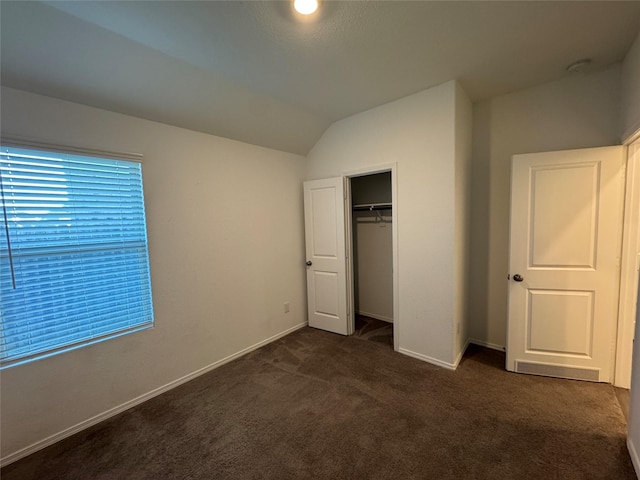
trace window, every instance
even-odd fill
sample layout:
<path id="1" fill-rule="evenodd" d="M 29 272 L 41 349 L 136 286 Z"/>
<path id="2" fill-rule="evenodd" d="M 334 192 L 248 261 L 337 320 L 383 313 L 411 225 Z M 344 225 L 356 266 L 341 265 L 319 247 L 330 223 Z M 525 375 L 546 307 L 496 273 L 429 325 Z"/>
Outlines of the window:
<path id="1" fill-rule="evenodd" d="M 139 162 L 29 148 L 1 146 L 0 151 L 0 191 L 2 227 L 0 234 L 0 359 L 3 368 L 153 326 L 153 314 L 141 169 Z"/>

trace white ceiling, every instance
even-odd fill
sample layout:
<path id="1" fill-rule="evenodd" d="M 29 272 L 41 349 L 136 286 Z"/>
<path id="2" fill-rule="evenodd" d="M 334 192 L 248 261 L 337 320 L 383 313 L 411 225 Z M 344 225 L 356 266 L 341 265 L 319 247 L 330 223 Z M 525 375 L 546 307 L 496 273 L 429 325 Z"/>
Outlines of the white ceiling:
<path id="1" fill-rule="evenodd" d="M 292 12 L 289 1 L 138 2 L 134 1 L 35 2 L 0 2 L 2 84 L 8 86 L 295 153 L 305 154 L 333 121 L 441 83 L 457 78 L 474 102 L 562 77 L 568 64 L 584 57 L 593 58 L 592 69 L 600 69 L 622 60 L 640 30 L 640 1 L 440 2 L 414 1 L 324 1 L 316 18 L 305 22 Z"/>

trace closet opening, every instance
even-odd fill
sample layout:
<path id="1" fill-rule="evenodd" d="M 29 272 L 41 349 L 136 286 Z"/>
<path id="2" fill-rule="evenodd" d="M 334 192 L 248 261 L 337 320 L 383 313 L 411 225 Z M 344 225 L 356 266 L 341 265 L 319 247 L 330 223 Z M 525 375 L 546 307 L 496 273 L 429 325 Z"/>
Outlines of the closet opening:
<path id="1" fill-rule="evenodd" d="M 397 340 L 393 336 L 398 334 L 394 320 L 394 293 L 394 239 L 393 182 L 391 169 L 383 172 L 370 173 L 347 177 L 347 194 L 350 201 L 350 217 L 347 222 L 349 255 L 348 267 L 349 273 L 348 279 L 351 288 L 350 305 L 353 335 L 364 340 L 375 342 L 397 350 Z"/>

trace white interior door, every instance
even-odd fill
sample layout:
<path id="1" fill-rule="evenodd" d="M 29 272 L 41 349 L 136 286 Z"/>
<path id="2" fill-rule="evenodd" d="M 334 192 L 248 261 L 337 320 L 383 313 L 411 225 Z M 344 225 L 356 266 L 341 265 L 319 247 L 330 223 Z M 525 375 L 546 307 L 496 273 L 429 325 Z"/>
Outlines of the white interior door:
<path id="1" fill-rule="evenodd" d="M 507 371 L 606 382 L 611 380 L 617 312 L 621 247 L 624 182 L 624 147 L 604 147 L 588 149 L 520 155 L 512 158 L 509 305 L 507 352 Z"/>
<path id="2" fill-rule="evenodd" d="M 304 182 L 305 233 L 308 305 L 308 320 L 310 326 L 344 335 L 348 335 L 345 235 L 344 181 L 341 177 Z"/>

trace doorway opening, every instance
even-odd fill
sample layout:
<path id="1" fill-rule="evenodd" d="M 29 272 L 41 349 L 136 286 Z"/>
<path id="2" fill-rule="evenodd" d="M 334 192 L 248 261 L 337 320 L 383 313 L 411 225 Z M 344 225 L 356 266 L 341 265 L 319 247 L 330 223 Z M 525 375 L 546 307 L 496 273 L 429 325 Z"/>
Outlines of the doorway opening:
<path id="1" fill-rule="evenodd" d="M 348 266 L 348 280 L 350 288 L 351 333 L 359 338 L 371 341 L 397 349 L 397 334 L 394 301 L 395 288 L 394 275 L 394 211 L 392 170 L 363 173 L 347 177 L 348 218 L 347 222 L 349 259 Z"/>

